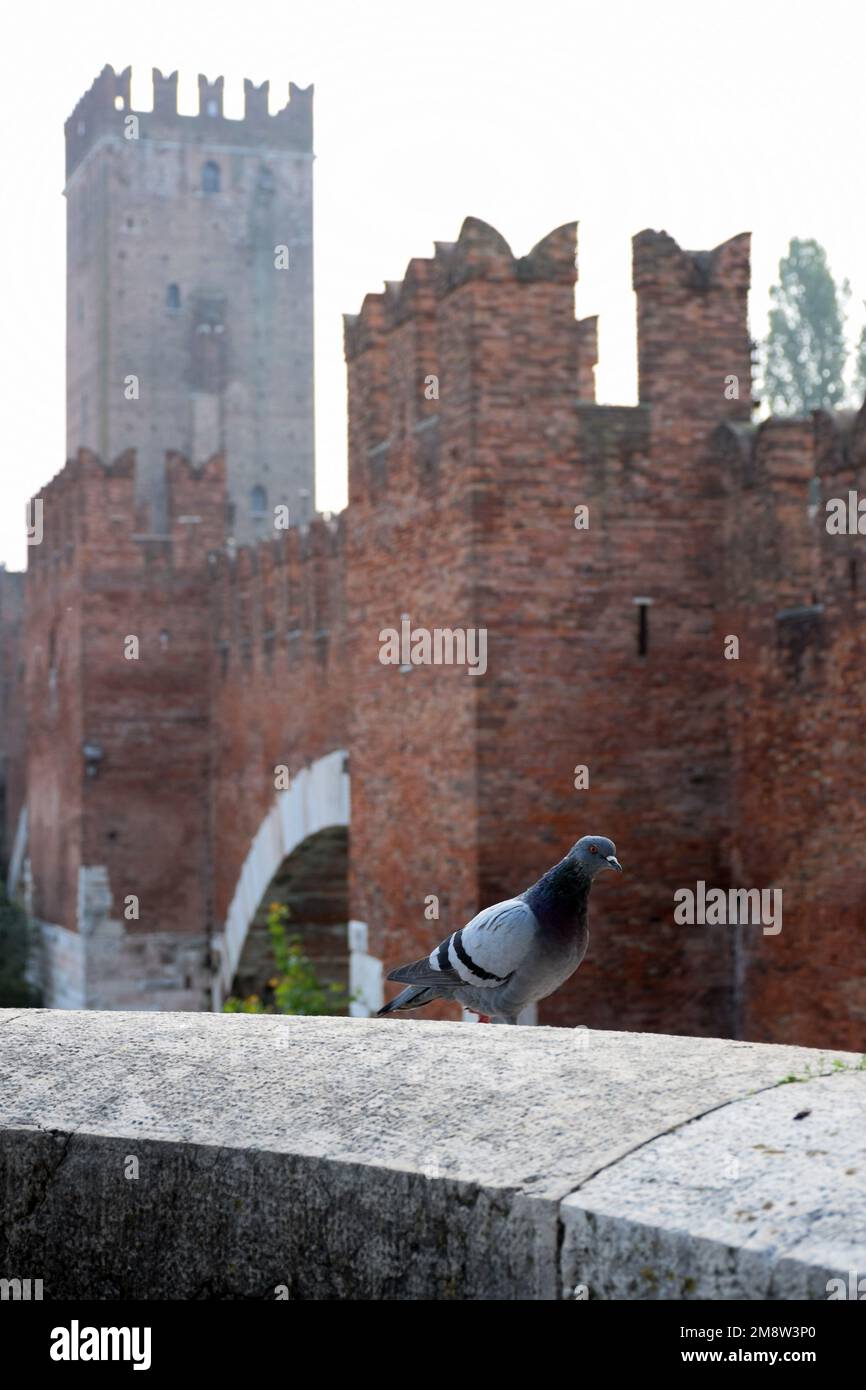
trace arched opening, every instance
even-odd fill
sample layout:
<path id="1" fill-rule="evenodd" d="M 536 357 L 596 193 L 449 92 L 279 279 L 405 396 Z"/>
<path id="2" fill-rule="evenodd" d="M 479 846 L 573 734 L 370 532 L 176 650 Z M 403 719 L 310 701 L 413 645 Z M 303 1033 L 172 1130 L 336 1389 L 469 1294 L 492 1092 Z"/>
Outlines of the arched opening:
<path id="1" fill-rule="evenodd" d="M 268 904 L 283 894 L 293 916 L 288 929 L 297 929 L 309 954 L 333 958 L 342 920 L 343 942 L 348 936 L 347 914 L 342 895 L 346 895 L 349 810 L 349 780 L 346 750 L 337 749 L 304 766 L 291 778 L 288 788 L 278 792 L 255 833 L 242 863 L 237 866 L 235 884 L 225 916 L 213 941 L 212 1007 L 217 1010 L 241 982 L 241 962 L 248 933 L 254 922 L 266 923 Z M 329 895 L 322 886 L 320 869 L 322 865 L 334 880 L 334 892 Z M 242 974 L 248 978 L 255 968 L 244 965 Z"/>
<path id="2" fill-rule="evenodd" d="M 261 485 L 256 485 L 250 489 L 250 511 L 251 519 L 255 522 L 263 521 L 265 519 L 267 510 L 267 493 L 265 487 Z"/>
<path id="3" fill-rule="evenodd" d="M 219 165 L 214 161 L 208 161 L 203 165 L 202 174 L 202 188 L 203 192 L 209 194 L 218 193 L 220 190 L 220 172 Z"/>
<path id="4" fill-rule="evenodd" d="M 348 827 L 339 825 L 325 828 L 307 837 L 286 856 L 270 881 L 250 924 L 237 966 L 230 993 L 243 999 L 255 993 L 267 1004 L 271 1002 L 270 980 L 274 977 L 275 963 L 267 920 L 272 903 L 279 903 L 288 909 L 287 936 L 300 938 L 302 953 L 309 958 L 319 985 L 336 985 L 346 994 L 349 982 L 348 911 Z"/>

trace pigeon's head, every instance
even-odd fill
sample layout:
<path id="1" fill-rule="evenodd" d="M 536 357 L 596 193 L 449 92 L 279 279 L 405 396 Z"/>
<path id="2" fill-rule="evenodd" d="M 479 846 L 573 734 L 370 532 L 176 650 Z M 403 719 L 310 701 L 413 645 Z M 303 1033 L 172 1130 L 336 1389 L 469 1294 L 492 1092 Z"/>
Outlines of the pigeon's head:
<path id="1" fill-rule="evenodd" d="M 611 840 L 601 836 L 590 835 L 582 838 L 574 845 L 569 853 L 569 857 L 575 861 L 592 877 L 602 870 L 611 869 L 622 873 L 622 867 L 617 858 L 615 845 Z"/>

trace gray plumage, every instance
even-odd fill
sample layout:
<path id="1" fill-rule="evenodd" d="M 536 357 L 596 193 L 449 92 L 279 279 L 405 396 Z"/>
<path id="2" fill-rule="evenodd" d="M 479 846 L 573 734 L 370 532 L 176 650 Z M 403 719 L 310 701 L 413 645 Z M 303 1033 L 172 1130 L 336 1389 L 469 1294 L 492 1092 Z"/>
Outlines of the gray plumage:
<path id="1" fill-rule="evenodd" d="M 422 1007 L 438 999 L 452 1001 L 501 1023 L 515 1024 L 521 1010 L 551 994 L 578 968 L 586 952 L 589 938 L 587 912 L 589 893 L 596 874 L 605 868 L 622 872 L 613 842 L 601 836 L 585 836 L 576 843 L 565 857 L 522 894 L 482 910 L 462 929 L 443 940 L 429 955 L 392 971 L 387 978 L 408 986 L 378 1012 L 379 1016 Z"/>

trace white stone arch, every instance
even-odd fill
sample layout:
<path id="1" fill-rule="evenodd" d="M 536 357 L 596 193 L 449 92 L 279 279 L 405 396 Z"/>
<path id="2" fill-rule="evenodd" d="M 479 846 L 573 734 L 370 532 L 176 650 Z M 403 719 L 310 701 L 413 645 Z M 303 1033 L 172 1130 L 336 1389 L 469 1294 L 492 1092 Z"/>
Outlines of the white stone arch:
<path id="1" fill-rule="evenodd" d="M 346 750 L 336 750 L 315 761 L 296 775 L 287 790 L 277 793 L 254 838 L 241 869 L 227 915 L 224 930 L 213 942 L 218 959 L 213 981 L 213 1007 L 217 1012 L 230 991 L 249 929 L 265 891 L 285 858 L 309 837 L 328 827 L 349 825 L 350 808 L 348 758 Z"/>

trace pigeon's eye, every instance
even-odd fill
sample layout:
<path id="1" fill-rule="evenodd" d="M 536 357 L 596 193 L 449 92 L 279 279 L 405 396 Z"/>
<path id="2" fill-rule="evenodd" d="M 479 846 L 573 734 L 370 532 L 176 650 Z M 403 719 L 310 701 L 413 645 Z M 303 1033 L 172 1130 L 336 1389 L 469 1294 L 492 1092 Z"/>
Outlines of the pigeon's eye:
<path id="1" fill-rule="evenodd" d="M 597 846 L 591 844 L 589 848 L 591 853 L 595 854 L 599 851 L 597 851 Z"/>

